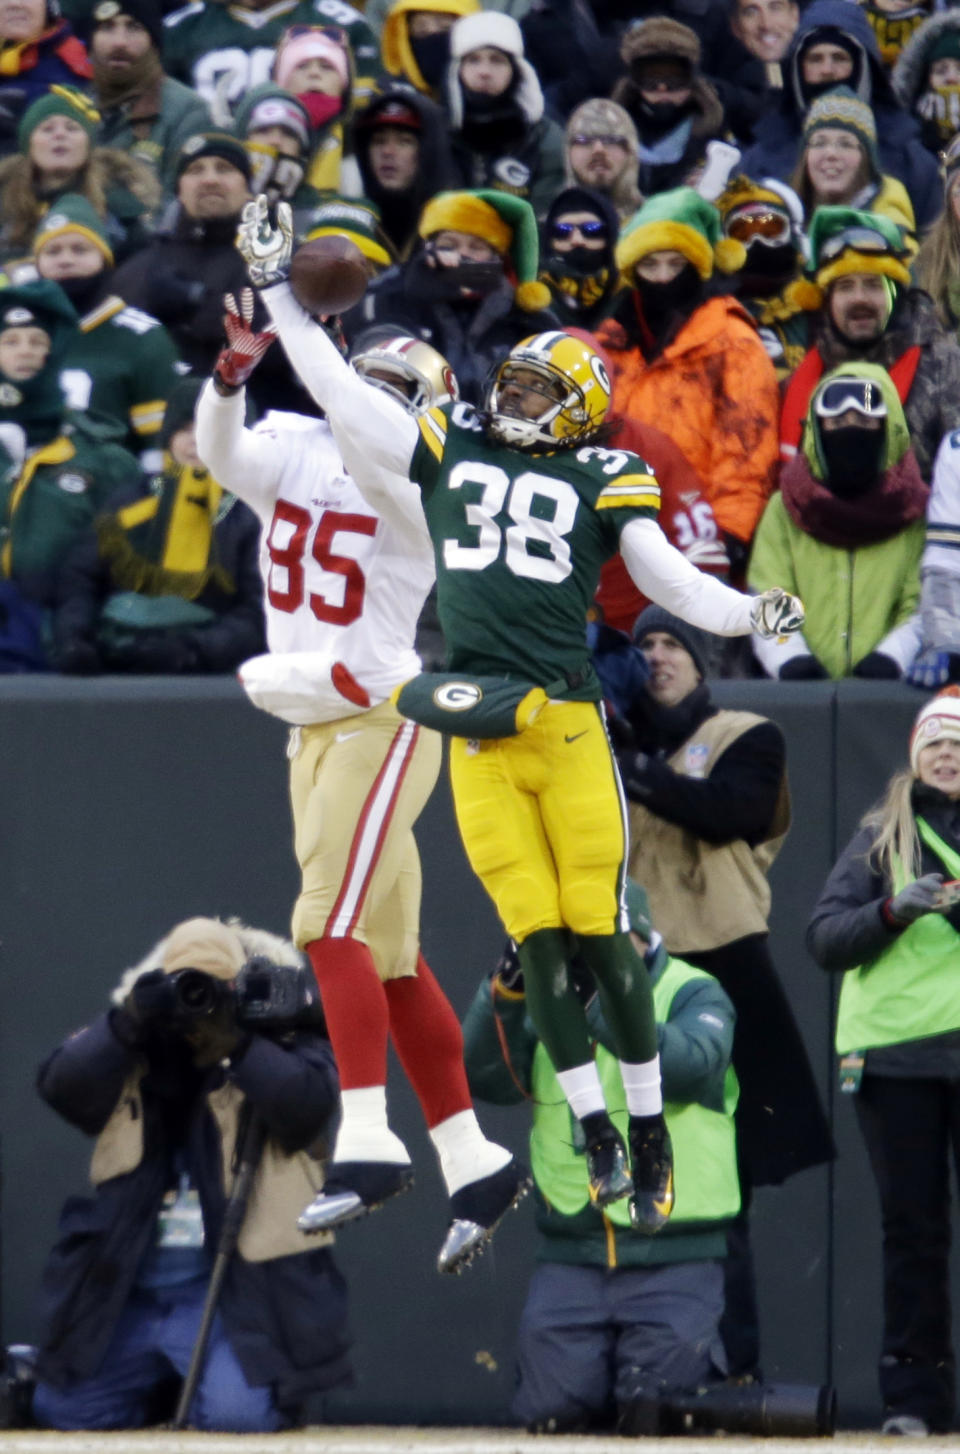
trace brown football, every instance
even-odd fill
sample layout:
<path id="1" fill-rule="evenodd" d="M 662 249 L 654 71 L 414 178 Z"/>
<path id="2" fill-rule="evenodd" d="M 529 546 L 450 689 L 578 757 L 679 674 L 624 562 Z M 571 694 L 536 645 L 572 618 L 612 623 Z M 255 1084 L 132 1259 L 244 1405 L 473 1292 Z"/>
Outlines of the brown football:
<path id="1" fill-rule="evenodd" d="M 302 307 L 312 314 L 340 314 L 358 302 L 365 292 L 369 279 L 366 259 L 358 247 L 345 235 L 331 234 L 305 242 L 293 255 L 290 267 L 290 283 L 293 294 Z"/>

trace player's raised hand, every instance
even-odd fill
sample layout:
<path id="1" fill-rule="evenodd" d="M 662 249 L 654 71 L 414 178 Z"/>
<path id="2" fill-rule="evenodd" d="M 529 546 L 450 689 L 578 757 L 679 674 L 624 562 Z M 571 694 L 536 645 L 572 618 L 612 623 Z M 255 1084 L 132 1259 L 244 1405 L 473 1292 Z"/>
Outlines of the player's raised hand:
<path id="1" fill-rule="evenodd" d="M 778 587 L 772 587 L 755 597 L 751 613 L 751 622 L 758 635 L 765 639 L 788 636 L 800 630 L 805 622 L 805 612 L 801 599 Z"/>
<path id="2" fill-rule="evenodd" d="M 225 392 L 234 392 L 244 385 L 277 336 L 272 328 L 257 332 L 253 330 L 254 296 L 251 289 L 245 288 L 238 297 L 230 292 L 224 296 L 225 312 L 224 323 L 227 345 L 221 352 L 215 364 L 214 376 Z"/>
<path id="3" fill-rule="evenodd" d="M 267 196 L 261 193 L 243 208 L 237 234 L 236 245 L 246 264 L 251 283 L 258 288 L 264 288 L 286 280 L 294 245 L 293 213 L 288 203 L 279 201 L 276 210 L 277 226 L 271 225 Z"/>

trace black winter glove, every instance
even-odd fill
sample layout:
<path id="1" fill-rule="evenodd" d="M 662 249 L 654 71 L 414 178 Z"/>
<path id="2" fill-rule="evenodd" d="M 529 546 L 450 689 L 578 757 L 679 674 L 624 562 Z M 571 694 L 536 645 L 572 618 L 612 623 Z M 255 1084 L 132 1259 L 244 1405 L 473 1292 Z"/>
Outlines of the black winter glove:
<path id="1" fill-rule="evenodd" d="M 642 801 L 648 797 L 650 789 L 645 776 L 649 761 L 647 753 L 635 752 L 617 752 L 617 762 L 625 793 L 629 799 Z"/>
<path id="2" fill-rule="evenodd" d="M 128 993 L 122 1008 L 126 1019 L 121 1028 L 142 1038 L 151 1029 L 162 1023 L 170 1024 L 175 1016 L 175 1001 L 169 976 L 161 968 L 147 972 L 139 976 Z"/>
<path id="3" fill-rule="evenodd" d="M 828 673 L 818 660 L 813 655 L 800 655 L 790 659 L 779 669 L 779 679 L 783 681 L 818 680 L 828 678 Z"/>
<path id="4" fill-rule="evenodd" d="M 145 1028 L 129 1010 L 123 1007 L 113 1007 L 108 1013 L 108 1023 L 115 1038 L 128 1050 L 135 1051 L 144 1045 L 146 1038 Z"/>
<path id="5" fill-rule="evenodd" d="M 55 651 L 55 667 L 61 674 L 88 676 L 100 674 L 104 669 L 102 661 L 96 647 L 90 642 L 77 637 L 61 646 Z"/>
<path id="6" fill-rule="evenodd" d="M 135 674 L 183 674 L 195 671 L 199 668 L 199 656 L 186 637 L 172 634 L 144 633 L 140 639 L 125 646 L 111 651 L 107 663 L 111 671 Z"/>
<path id="7" fill-rule="evenodd" d="M 636 746 L 634 730 L 629 721 L 608 703 L 607 708 L 607 730 L 612 744 L 616 752 L 629 754 L 633 752 Z"/>
<path id="8" fill-rule="evenodd" d="M 507 939 L 493 974 L 494 984 L 513 994 L 519 995 L 525 992 L 523 971 L 520 964 L 518 947 L 512 939 Z"/>
<path id="9" fill-rule="evenodd" d="M 852 675 L 859 678 L 882 680 L 898 680 L 901 675 L 901 670 L 898 664 L 890 657 L 882 652 L 876 650 L 871 652 L 853 667 Z"/>
<path id="10" fill-rule="evenodd" d="M 147 281 L 145 310 L 165 323 L 184 317 L 196 308 L 205 298 L 207 291 L 206 284 L 196 279 L 192 279 L 170 267 L 160 266 L 152 272 Z"/>

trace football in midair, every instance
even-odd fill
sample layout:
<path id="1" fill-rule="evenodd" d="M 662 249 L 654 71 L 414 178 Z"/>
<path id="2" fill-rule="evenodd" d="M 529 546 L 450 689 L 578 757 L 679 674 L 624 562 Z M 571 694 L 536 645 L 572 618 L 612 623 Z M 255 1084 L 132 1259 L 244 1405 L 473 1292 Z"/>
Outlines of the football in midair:
<path id="1" fill-rule="evenodd" d="M 304 309 L 314 315 L 341 314 L 358 302 L 365 292 L 370 276 L 366 259 L 354 242 L 345 235 L 329 234 L 306 242 L 297 249 L 291 260 L 289 280 L 293 295 Z"/>

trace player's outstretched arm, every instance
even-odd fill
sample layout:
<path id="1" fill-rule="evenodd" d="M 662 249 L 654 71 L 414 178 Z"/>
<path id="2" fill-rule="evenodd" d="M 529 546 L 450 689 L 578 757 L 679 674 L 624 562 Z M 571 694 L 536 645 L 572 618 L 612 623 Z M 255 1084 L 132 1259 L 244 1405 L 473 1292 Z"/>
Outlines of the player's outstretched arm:
<path id="1" fill-rule="evenodd" d="M 202 390 L 196 411 L 197 447 L 200 458 L 216 479 L 256 509 L 270 508 L 279 478 L 279 460 L 276 442 L 245 429 L 245 383 L 274 340 L 272 331 L 257 333 L 252 329 L 253 297 L 248 289 L 238 297 L 226 294 L 224 326 L 227 343 L 217 360 L 213 376 Z"/>
<path id="2" fill-rule="evenodd" d="M 620 550 L 631 578 L 644 595 L 689 623 L 724 636 L 747 635 L 756 630 L 764 638 L 787 635 L 800 629 L 804 621 L 803 609 L 799 599 L 775 587 L 756 597 L 741 594 L 693 566 L 666 538 L 655 520 L 638 518 L 629 521 L 620 536 Z"/>
<path id="3" fill-rule="evenodd" d="M 345 361 L 323 328 L 295 301 L 287 280 L 293 248 L 292 213 L 288 203 L 278 203 L 276 228 L 269 223 L 267 198 L 262 194 L 244 207 L 237 236 L 237 247 L 245 261 L 251 281 L 261 292 L 291 365 L 317 404 L 322 408 L 337 431 L 365 449 L 376 465 L 406 477 L 420 435 L 416 423 L 396 402 L 358 377 Z"/>

